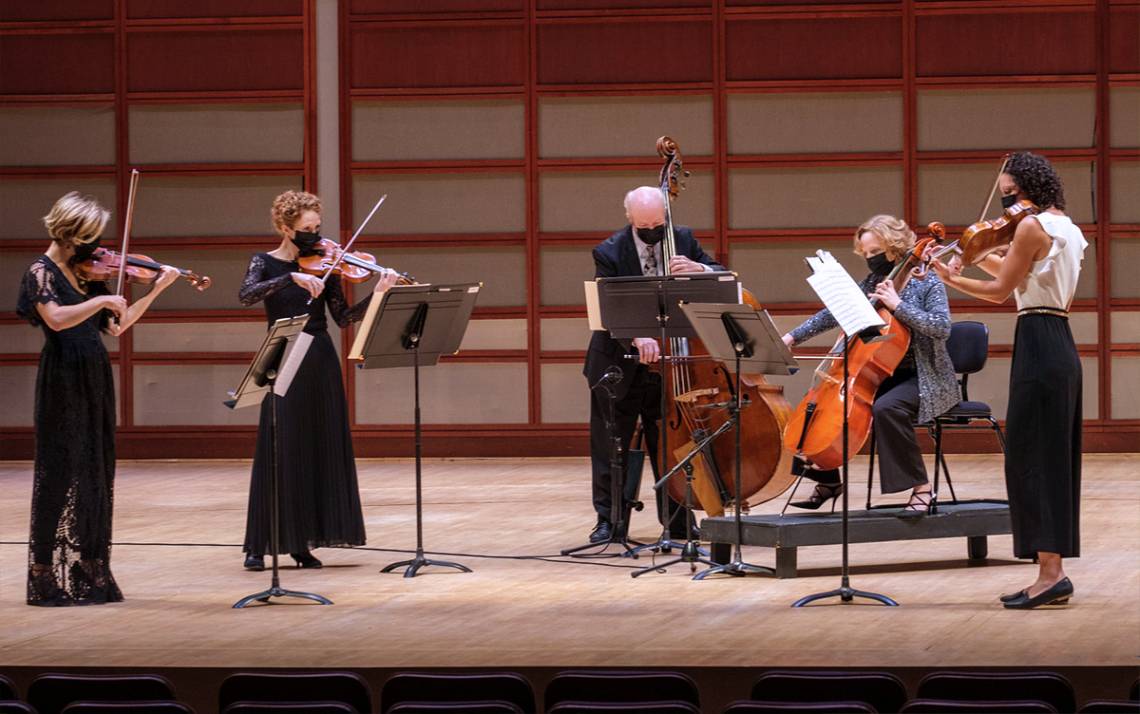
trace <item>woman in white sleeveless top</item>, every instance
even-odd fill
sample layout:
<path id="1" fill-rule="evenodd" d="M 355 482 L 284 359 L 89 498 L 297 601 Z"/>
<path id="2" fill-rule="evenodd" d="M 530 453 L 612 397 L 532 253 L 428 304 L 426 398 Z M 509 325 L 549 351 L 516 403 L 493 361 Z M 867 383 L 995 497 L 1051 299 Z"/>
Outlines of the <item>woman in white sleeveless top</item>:
<path id="1" fill-rule="evenodd" d="M 1065 205 L 1061 181 L 1047 159 L 1025 151 L 1012 156 L 998 182 L 1005 207 L 1025 198 L 1037 205 L 1040 213 L 1022 220 L 1004 257 L 991 255 L 978 265 L 996 279 L 980 280 L 961 277 L 961 263 L 955 260 L 947 267 L 934 263 L 945 284 L 977 298 L 1001 304 L 1013 293 L 1019 310 L 1010 379 L 1005 470 L 1012 522 L 1014 556 L 1039 559 L 1039 576 L 1028 588 L 1000 597 L 1006 608 L 1023 609 L 1068 603 L 1074 587 L 1063 571 L 1062 558 L 1079 556 L 1079 517 L 1081 449 L 1081 366 L 1067 319 L 1087 242 L 1063 209 Z"/>

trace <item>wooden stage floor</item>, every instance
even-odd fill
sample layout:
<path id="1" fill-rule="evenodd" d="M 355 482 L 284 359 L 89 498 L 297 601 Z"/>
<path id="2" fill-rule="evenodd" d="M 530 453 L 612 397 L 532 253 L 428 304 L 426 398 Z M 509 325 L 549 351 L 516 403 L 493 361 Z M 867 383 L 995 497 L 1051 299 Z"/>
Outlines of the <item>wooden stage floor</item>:
<path id="1" fill-rule="evenodd" d="M 996 595 L 1030 583 L 1035 567 L 1010 558 L 1010 536 L 991 537 L 989 566 L 967 568 L 964 538 L 852 546 L 853 585 L 887 594 L 901 602 L 901 608 L 834 601 L 800 610 L 789 608 L 794 599 L 838 585 L 839 546 L 800 549 L 801 577 L 692 580 L 683 565 L 632 580 L 629 561 L 605 560 L 605 565 L 512 559 L 512 555 L 548 555 L 583 541 L 594 521 L 589 504 L 589 468 L 586 459 L 431 460 L 425 465 L 425 540 L 430 551 L 472 554 L 447 556 L 475 569 L 471 575 L 431 569 L 413 580 L 377 572 L 414 545 L 414 472 L 409 460 L 358 462 L 370 549 L 318 551 L 324 570 L 283 569 L 283 586 L 323 593 L 336 603 L 328 608 L 295 601 L 237 611 L 230 607 L 238 598 L 268 586 L 269 573 L 247 573 L 240 566 L 249 463 L 238 461 L 122 462 L 116 487 L 114 570 L 128 600 L 102 607 L 43 609 L 24 605 L 31 464 L 24 462 L 0 465 L 0 667 L 72 666 L 175 667 L 492 667 L 641 666 L 706 667 L 837 666 L 913 667 L 1012 666 L 1137 666 L 1140 641 L 1140 455 L 1091 454 L 1084 459 L 1083 556 L 1068 565 L 1077 595 L 1068 609 L 1026 612 L 1002 610 Z M 959 498 L 1003 497 L 1000 456 L 950 456 Z M 652 539 L 658 530 L 648 510 L 634 516 L 634 535 Z M 752 563 L 773 564 L 772 551 L 756 548 L 744 553 Z M 859 458 L 852 474 L 865 474 L 865 458 Z M 755 512 L 776 512 L 780 504 L 768 503 Z"/>

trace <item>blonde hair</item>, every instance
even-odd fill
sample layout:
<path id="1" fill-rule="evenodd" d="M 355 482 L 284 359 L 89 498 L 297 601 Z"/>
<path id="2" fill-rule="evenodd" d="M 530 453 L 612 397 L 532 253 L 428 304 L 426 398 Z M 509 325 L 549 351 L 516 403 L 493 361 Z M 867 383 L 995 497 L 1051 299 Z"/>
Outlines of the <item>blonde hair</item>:
<path id="1" fill-rule="evenodd" d="M 889 259 L 896 260 L 913 248 L 916 238 L 914 233 L 903 220 L 889 214 L 880 214 L 872 217 L 863 223 L 856 231 L 854 235 L 854 252 L 858 255 L 864 255 L 860 238 L 864 232 L 870 232 L 878 237 L 883 243 Z"/>
<path id="2" fill-rule="evenodd" d="M 274 199 L 271 210 L 271 217 L 275 230 L 282 234 L 282 227 L 293 228 L 303 212 L 310 211 L 321 212 L 321 203 L 318 197 L 310 193 L 302 191 L 289 190 L 279 195 Z"/>
<path id="3" fill-rule="evenodd" d="M 42 220 L 53 241 L 62 245 L 71 244 L 85 244 L 96 240 L 103 232 L 110 218 L 110 211 L 106 209 L 93 197 L 80 194 L 73 190 L 57 200 L 50 211 Z"/>

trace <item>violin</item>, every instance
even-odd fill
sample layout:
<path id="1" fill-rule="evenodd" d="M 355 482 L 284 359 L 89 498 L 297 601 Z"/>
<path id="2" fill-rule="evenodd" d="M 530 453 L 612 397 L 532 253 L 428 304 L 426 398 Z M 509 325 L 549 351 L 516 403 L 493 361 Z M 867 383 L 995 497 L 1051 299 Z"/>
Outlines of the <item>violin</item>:
<path id="1" fill-rule="evenodd" d="M 298 257 L 298 263 L 302 272 L 323 276 L 330 271 L 350 283 L 361 283 L 369 280 L 372 276 L 387 269 L 377 264 L 375 256 L 363 251 L 345 252 L 338 243 L 322 237 L 315 247 L 321 253 Z M 405 273 L 398 273 L 399 277 L 396 285 L 411 285 L 416 283 L 415 278 Z"/>
<path id="2" fill-rule="evenodd" d="M 74 265 L 77 275 L 86 282 L 104 282 L 118 278 L 120 273 L 124 272 L 127 282 L 152 285 L 165 265 L 145 255 L 129 253 L 124 267 L 121 253 L 102 248 L 98 248 L 89 260 Z M 181 276 L 189 281 L 192 286 L 200 292 L 210 287 L 212 280 L 207 276 L 199 275 L 190 270 L 176 267 Z"/>

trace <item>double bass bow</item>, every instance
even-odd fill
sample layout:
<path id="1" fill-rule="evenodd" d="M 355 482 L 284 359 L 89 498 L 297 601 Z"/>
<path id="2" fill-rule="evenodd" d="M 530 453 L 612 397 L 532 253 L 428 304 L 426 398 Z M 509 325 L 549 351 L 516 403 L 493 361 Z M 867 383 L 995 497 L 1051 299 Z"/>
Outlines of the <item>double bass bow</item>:
<path id="1" fill-rule="evenodd" d="M 781 387 L 770 383 L 761 374 L 741 374 L 742 402 L 749 405 L 740 412 L 739 428 L 744 449 L 740 459 L 742 488 L 736 493 L 732 477 L 738 460 L 732 440 L 715 440 L 692 460 L 694 506 L 713 516 L 720 516 L 738 499 L 743 510 L 777 496 L 791 485 L 790 454 L 782 445 L 782 435 L 791 410 Z M 671 469 L 701 441 L 729 419 L 729 414 L 713 405 L 734 398 L 735 376 L 731 370 L 712 358 L 703 344 L 695 338 L 671 338 L 666 373 L 663 377 L 666 409 L 661 418 L 669 444 L 680 444 L 666 455 L 665 471 Z M 670 201 L 678 196 L 682 177 L 687 176 L 677 142 L 666 135 L 658 139 L 656 149 L 664 162 L 659 178 L 665 205 L 664 272 L 669 275 L 669 262 L 677 253 Z M 684 479 L 673 478 L 667 486 L 671 497 L 679 504 L 685 501 Z M 760 307 L 755 297 L 744 289 L 743 301 L 755 309 Z"/>

